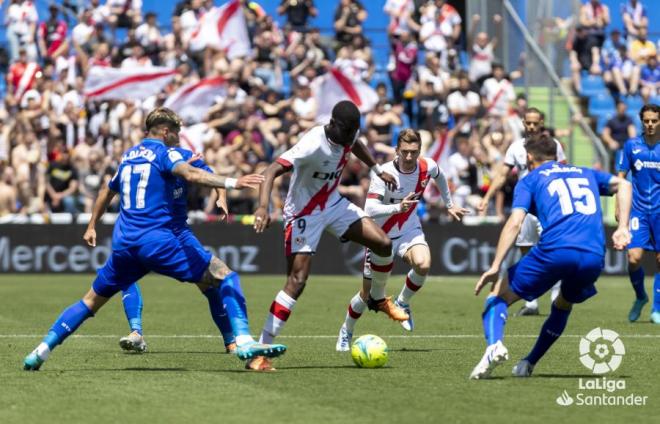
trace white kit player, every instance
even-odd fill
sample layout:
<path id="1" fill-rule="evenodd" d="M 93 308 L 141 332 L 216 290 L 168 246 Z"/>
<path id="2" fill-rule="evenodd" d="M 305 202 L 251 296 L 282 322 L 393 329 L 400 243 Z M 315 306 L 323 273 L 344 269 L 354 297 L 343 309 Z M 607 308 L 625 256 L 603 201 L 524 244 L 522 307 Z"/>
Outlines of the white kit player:
<path id="1" fill-rule="evenodd" d="M 293 171 L 284 208 L 285 232 L 284 236 L 287 261 L 287 278 L 285 286 L 276 296 L 271 305 L 260 339 L 272 340 L 280 333 L 304 288 L 309 274 L 312 256 L 315 252 L 323 231 L 327 231 L 338 237 L 361 244 L 373 252 L 372 258 L 373 278 L 371 296 L 378 308 L 392 318 L 399 321 L 408 320 L 408 315 L 385 296 L 385 285 L 392 267 L 392 243 L 385 233 L 364 211 L 341 196 L 337 191 L 342 172 L 351 152 L 363 162 L 390 188 L 396 188 L 395 178 L 383 170 L 376 163 L 364 144 L 357 142 L 360 124 L 360 111 L 351 101 L 341 101 L 334 106 L 330 124 L 314 127 L 302 136 L 298 143 L 286 152 L 264 171 L 265 181 L 259 192 L 259 205 L 255 212 L 255 229 L 257 233 L 262 233 L 269 223 L 268 211 L 274 179 L 287 172 Z M 268 358 L 258 357 L 248 362 L 247 368 L 258 371 L 273 371 L 272 364 Z"/>
<path id="2" fill-rule="evenodd" d="M 513 142 L 508 148 L 505 154 L 504 163 L 495 176 L 486 194 L 483 198 L 478 208 L 481 211 L 485 211 L 488 207 L 489 202 L 492 197 L 504 184 L 508 175 L 515 167 L 519 181 L 528 174 L 527 157 L 525 146 L 525 137 Z M 542 228 L 536 216 L 528 213 L 524 220 L 516 241 L 516 246 L 520 248 L 523 255 L 527 253 L 539 241 Z M 530 137 L 540 133 L 544 127 L 544 114 L 536 108 L 532 107 L 526 110 L 523 119 L 523 125 L 525 129 L 525 136 Z M 539 315 L 538 300 L 534 299 L 525 303 L 524 307 L 518 312 L 518 316 Z M 566 158 L 561 144 L 555 139 L 557 147 L 557 161 L 565 164 Z M 559 293 L 559 282 L 552 288 L 551 297 L 553 301 Z"/>
<path id="3" fill-rule="evenodd" d="M 394 160 L 383 165 L 382 169 L 395 178 L 398 188 L 389 189 L 379 177 L 372 175 L 365 206 L 365 210 L 392 240 L 394 254 L 398 255 L 411 267 L 399 296 L 394 303 L 408 314 L 409 318 L 400 322 L 405 330 L 412 331 L 414 324 L 410 308 L 410 299 L 424 284 L 431 265 L 431 254 L 422 229 L 420 221 L 415 211 L 418 200 L 421 198 L 430 179 L 436 182 L 449 214 L 459 222 L 468 211 L 453 204 L 445 174 L 431 158 L 420 158 L 421 142 L 419 134 L 411 129 L 406 129 L 399 134 L 396 151 L 398 155 Z M 373 273 L 371 259 L 372 253 L 367 249 L 365 255 L 362 290 L 351 299 L 344 323 L 340 329 L 336 347 L 336 351 L 349 351 L 356 322 L 368 306 L 373 309 L 368 294 L 371 290 Z"/>

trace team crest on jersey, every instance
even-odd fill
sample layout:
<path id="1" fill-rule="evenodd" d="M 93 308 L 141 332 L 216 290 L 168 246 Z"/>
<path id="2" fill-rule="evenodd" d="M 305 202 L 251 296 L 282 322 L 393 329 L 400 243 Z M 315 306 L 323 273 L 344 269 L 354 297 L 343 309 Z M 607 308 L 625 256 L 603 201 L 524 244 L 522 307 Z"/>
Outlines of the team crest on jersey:
<path id="1" fill-rule="evenodd" d="M 426 188 L 427 185 L 429 181 L 429 179 L 424 179 L 426 180 L 421 181 L 421 185 L 422 189 Z"/>
<path id="2" fill-rule="evenodd" d="M 296 246 L 297 245 L 303 245 L 305 242 L 305 237 L 299 236 L 298 235 L 295 239 Z"/>

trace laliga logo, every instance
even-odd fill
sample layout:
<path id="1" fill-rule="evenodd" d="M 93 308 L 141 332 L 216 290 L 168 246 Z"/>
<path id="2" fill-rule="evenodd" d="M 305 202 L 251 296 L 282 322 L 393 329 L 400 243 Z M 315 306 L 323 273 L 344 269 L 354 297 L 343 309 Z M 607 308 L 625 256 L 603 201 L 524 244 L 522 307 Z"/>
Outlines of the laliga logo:
<path id="1" fill-rule="evenodd" d="M 595 374 L 604 374 L 616 370 L 620 365 L 625 354 L 625 347 L 619 336 L 616 332 L 607 329 L 595 328 L 589 332 L 586 336 L 581 338 L 579 346 L 580 358 L 581 363 Z"/>

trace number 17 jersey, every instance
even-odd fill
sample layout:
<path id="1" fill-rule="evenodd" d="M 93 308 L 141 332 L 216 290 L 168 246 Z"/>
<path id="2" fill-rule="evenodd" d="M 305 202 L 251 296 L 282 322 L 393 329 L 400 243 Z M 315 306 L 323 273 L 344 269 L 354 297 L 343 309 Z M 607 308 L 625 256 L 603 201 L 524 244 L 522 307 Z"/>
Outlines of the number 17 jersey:
<path id="1" fill-rule="evenodd" d="M 612 175 L 601 171 L 561 164 L 551 161 L 539 166 L 518 182 L 515 188 L 512 208 L 519 208 L 537 216 L 543 228 L 538 247 L 544 250 L 568 248 L 586 251 L 602 255 L 605 250 L 605 240 L 600 202 L 600 195 L 609 195 L 609 185 Z"/>

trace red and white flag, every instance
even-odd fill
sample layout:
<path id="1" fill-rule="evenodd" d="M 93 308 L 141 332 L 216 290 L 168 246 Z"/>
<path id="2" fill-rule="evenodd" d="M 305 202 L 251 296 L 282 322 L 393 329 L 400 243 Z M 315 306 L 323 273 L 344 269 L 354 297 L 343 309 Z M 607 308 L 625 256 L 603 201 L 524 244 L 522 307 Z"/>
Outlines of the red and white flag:
<path id="1" fill-rule="evenodd" d="M 124 68 L 114 68 L 98 66 L 91 66 L 85 81 L 84 94 L 87 99 L 96 100 L 107 99 L 137 101 L 143 100 L 162 91 L 169 82 L 173 79 L 177 72 L 175 69 L 162 67 Z"/>
<path id="2" fill-rule="evenodd" d="M 451 151 L 451 141 L 447 132 L 445 132 L 433 142 L 427 151 L 425 156 L 434 160 L 446 174 L 449 167 L 449 161 L 448 161 Z M 438 202 L 441 198 L 441 194 L 439 189 L 436 185 L 434 180 L 431 185 L 429 183 L 430 188 L 427 189 L 424 194 L 424 199 L 428 202 L 433 203 Z"/>
<path id="3" fill-rule="evenodd" d="M 221 77 L 209 77 L 196 82 L 192 82 L 185 85 L 180 88 L 165 101 L 164 106 L 169 108 L 176 112 L 185 122 L 200 122 L 204 117 L 208 108 L 214 104 L 217 98 L 226 96 L 226 87 L 225 80 Z"/>
<path id="4" fill-rule="evenodd" d="M 233 0 L 220 7 L 214 7 L 204 14 L 199 20 L 190 37 L 189 46 L 191 50 L 198 51 L 208 47 L 227 50 L 227 55 L 229 59 L 246 56 L 250 51 L 250 43 L 248 34 L 246 21 L 239 0 Z"/>
<path id="5" fill-rule="evenodd" d="M 311 85 L 314 96 L 317 102 L 317 122 L 322 123 L 327 123 L 331 116 L 332 109 L 336 103 L 345 100 L 350 100 L 358 107 L 361 113 L 366 113 L 372 110 L 379 100 L 377 93 L 370 85 L 363 81 L 358 81 L 352 80 L 336 68 L 332 68 L 328 73 L 316 78 Z"/>
<path id="6" fill-rule="evenodd" d="M 190 150 L 194 153 L 200 153 L 204 151 L 204 144 L 209 137 L 209 131 L 211 130 L 206 123 L 200 123 L 190 126 L 182 127 L 180 133 L 179 131 L 180 146 L 186 149 Z"/>
<path id="7" fill-rule="evenodd" d="M 19 81 L 15 91 L 14 97 L 20 101 L 27 91 L 31 89 L 34 85 L 37 73 L 40 72 L 40 66 L 33 62 L 29 62 L 26 66 L 24 71 Z"/>

